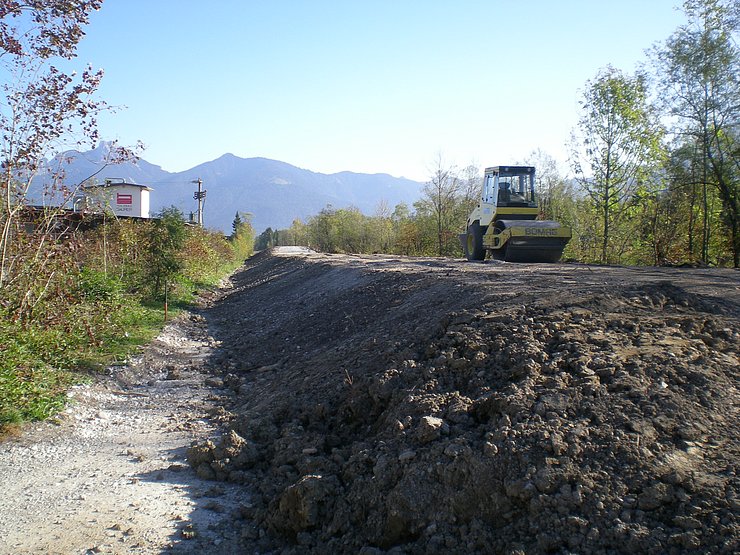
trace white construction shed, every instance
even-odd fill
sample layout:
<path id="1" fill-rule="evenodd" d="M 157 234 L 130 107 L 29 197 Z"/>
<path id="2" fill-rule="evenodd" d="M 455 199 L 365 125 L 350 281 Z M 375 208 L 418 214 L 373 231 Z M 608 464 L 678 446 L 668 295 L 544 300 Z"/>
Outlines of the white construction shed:
<path id="1" fill-rule="evenodd" d="M 83 187 L 83 198 L 76 199 L 75 206 L 76 210 L 82 209 L 82 202 L 85 208 L 94 210 L 98 207 L 108 206 L 115 215 L 142 218 L 149 218 L 150 202 L 150 192 L 154 190 L 147 186 L 133 183 L 128 183 L 123 180 L 115 180 L 109 179 L 102 185 Z"/>

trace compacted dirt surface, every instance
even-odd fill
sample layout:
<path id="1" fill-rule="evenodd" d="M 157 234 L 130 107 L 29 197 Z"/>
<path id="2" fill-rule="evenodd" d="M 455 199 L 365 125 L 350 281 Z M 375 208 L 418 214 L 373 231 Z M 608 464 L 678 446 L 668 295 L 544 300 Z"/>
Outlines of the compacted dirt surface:
<path id="1" fill-rule="evenodd" d="M 0 553 L 354 553 L 362 555 L 444 553 L 735 553 L 740 551 L 739 415 L 740 273 L 732 270 L 600 267 L 566 264 L 467 263 L 451 259 L 324 255 L 299 248 L 256 254 L 205 307 L 171 324 L 144 355 L 100 384 L 73 392 L 75 403 L 60 418 L 60 425 L 45 424 L 0 445 Z"/>

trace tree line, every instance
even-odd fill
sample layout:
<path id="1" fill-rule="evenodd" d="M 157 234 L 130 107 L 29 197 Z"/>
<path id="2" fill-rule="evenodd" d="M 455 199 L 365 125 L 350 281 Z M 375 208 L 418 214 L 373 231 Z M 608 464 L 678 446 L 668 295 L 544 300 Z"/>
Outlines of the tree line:
<path id="1" fill-rule="evenodd" d="M 686 0 L 682 6 L 687 20 L 662 42 L 653 46 L 643 67 L 633 75 L 608 65 L 586 82 L 580 94 L 580 117 L 567 142 L 569 153 L 568 172 L 564 175 L 552 157 L 537 149 L 517 164 L 536 166 L 540 218 L 555 220 L 572 228 L 574 234 L 563 257 L 584 262 L 648 265 L 693 264 L 739 267 L 740 263 L 740 218 L 738 192 L 740 177 L 740 50 L 737 42 L 740 17 L 740 4 L 735 0 Z M 457 234 L 462 233 L 468 213 L 478 200 L 482 169 L 472 165 L 462 168 L 446 163 L 439 154 L 419 200 L 411 206 L 401 204 L 392 208 L 381 203 L 371 217 L 354 208 L 326 208 L 305 222 L 295 220 L 289 229 L 266 229 L 257 239 L 256 249 L 277 245 L 298 244 L 329 252 L 371 253 L 378 252 L 411 255 L 462 256 Z"/>

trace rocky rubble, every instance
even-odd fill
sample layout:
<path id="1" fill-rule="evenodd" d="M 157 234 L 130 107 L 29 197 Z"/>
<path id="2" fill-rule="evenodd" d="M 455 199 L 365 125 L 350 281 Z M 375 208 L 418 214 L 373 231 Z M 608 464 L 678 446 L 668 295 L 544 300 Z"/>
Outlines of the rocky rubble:
<path id="1" fill-rule="evenodd" d="M 255 493 L 240 525 L 245 549 L 263 552 L 365 553 L 737 553 L 740 549 L 740 501 L 738 413 L 739 280 L 737 273 L 715 273 L 716 291 L 698 287 L 689 274 L 655 275 L 656 270 L 601 269 L 597 280 L 572 280 L 584 267 L 446 263 L 422 260 L 400 264 L 386 258 L 309 256 L 283 257 L 264 254 L 253 259 L 235 279 L 238 287 L 206 316 L 222 347 L 210 362 L 230 392 L 231 431 L 219 438 L 192 446 L 187 458 L 200 477 L 242 483 Z"/>

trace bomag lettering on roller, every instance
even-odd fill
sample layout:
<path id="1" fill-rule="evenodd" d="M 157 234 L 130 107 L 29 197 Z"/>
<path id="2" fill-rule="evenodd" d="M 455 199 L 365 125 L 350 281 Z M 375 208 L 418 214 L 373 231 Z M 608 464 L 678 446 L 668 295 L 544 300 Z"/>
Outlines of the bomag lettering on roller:
<path id="1" fill-rule="evenodd" d="M 554 221 L 538 220 L 539 211 L 535 194 L 535 168 L 530 166 L 496 166 L 485 169 L 480 201 L 467 220 L 466 233 L 459 235 L 468 261 L 483 261 L 488 253 L 495 259 L 510 262 L 558 262 L 571 236 L 571 230 Z"/>

